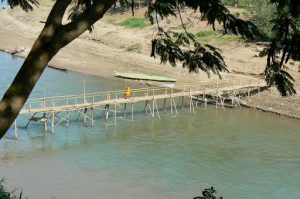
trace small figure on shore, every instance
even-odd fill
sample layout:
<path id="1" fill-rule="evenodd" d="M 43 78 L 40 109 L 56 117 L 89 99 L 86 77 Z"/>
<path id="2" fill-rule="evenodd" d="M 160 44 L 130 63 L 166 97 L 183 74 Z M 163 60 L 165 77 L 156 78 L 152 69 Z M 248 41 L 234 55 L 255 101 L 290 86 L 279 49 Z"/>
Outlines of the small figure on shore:
<path id="1" fill-rule="evenodd" d="M 14 55 L 16 55 L 17 54 L 25 51 L 27 49 L 24 47 L 16 47 L 12 50 L 11 54 Z"/>
<path id="2" fill-rule="evenodd" d="M 127 99 L 130 97 L 131 97 L 132 93 L 131 89 L 128 85 L 125 90 L 124 98 Z"/>

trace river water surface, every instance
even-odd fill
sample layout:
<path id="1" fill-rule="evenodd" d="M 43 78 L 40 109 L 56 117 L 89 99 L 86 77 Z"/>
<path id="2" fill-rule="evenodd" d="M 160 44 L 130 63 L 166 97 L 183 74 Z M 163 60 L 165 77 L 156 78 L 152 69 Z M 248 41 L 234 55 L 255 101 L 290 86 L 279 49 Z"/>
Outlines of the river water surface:
<path id="1" fill-rule="evenodd" d="M 289 119 L 271 114 L 242 108 L 236 109 L 216 110 L 210 106 L 206 112 L 202 108 L 198 108 L 195 115 L 189 113 L 188 109 L 179 112 L 179 117 L 172 117 L 167 114 L 162 114 L 162 118 L 153 120 L 140 113 L 136 115 L 133 122 L 121 120 L 115 126 L 107 122 L 96 122 L 95 127 L 85 127 L 81 122 L 73 123 L 68 127 L 63 125 L 56 128 L 55 133 L 44 132 L 42 126 L 32 124 L 28 130 L 18 129 L 19 140 L 7 139 L 0 140 L 0 177 L 5 177 L 9 188 L 22 188 L 25 195 L 31 199 L 50 198 L 71 199 L 78 198 L 125 198 L 136 199 L 147 198 L 152 199 L 167 198 L 190 199 L 199 195 L 204 188 L 214 186 L 225 199 L 245 199 L 260 198 L 267 199 L 300 198 L 300 125 L 298 120 Z M 47 68 L 31 97 L 41 96 L 45 85 L 47 95 L 75 94 L 82 93 L 82 81 L 86 80 L 87 92 L 98 91 L 104 91 L 124 88 L 124 83 L 71 72 L 65 73 Z M 1 97 L 23 60 L 6 54 L 0 54 L 0 94 Z M 20 122 L 26 123 L 25 119 L 19 118 Z M 9 138 L 13 133 L 12 129 L 8 134 Z"/>

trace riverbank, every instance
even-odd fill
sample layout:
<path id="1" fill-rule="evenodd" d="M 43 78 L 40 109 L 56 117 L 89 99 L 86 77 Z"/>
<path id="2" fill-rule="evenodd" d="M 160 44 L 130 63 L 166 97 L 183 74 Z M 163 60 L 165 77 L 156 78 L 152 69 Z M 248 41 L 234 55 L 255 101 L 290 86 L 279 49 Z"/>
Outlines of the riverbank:
<path id="1" fill-rule="evenodd" d="M 102 20 L 97 23 L 93 32 L 84 34 L 59 52 L 49 64 L 63 70 L 69 70 L 83 73 L 96 75 L 107 78 L 114 79 L 114 71 L 129 71 L 163 75 L 168 77 L 177 79 L 179 84 L 203 82 L 218 80 L 218 76 L 212 75 L 209 79 L 206 73 L 191 74 L 180 66 L 173 68 L 167 64 L 162 66 L 158 58 L 154 59 L 149 56 L 150 52 L 150 42 L 156 27 L 152 26 L 148 26 L 142 29 L 131 29 L 118 25 L 119 22 L 130 17 L 130 11 L 125 13 L 113 14 L 108 13 Z M 11 10 L 5 9 L 0 11 L 1 22 L 0 39 L 0 49 L 7 51 L 11 51 L 17 47 L 22 47 L 26 50 L 18 55 L 25 58 L 44 24 L 40 22 L 45 21 L 52 4 L 44 4 L 30 13 L 26 13 L 18 9 Z M 235 71 L 235 73 L 222 73 L 222 79 L 233 79 L 241 76 L 256 76 L 264 71 L 265 63 L 265 58 L 261 58 L 257 57 L 260 46 L 238 42 L 223 43 L 219 41 L 210 41 L 221 49 L 230 71 Z M 258 96 L 252 96 L 247 106 L 258 108 L 258 107 L 268 111 L 280 113 L 283 115 L 290 115 L 290 106 L 281 106 L 271 107 L 269 103 L 261 104 Z M 297 97 L 285 98 L 294 109 L 293 113 L 300 114 L 300 97 L 296 96 Z M 294 66 L 290 65 L 290 71 L 296 80 L 295 84 L 297 90 L 299 88 L 300 76 L 294 62 Z M 279 97 L 278 93 L 271 91 L 264 91 L 263 96 L 270 102 L 274 101 Z M 205 21 L 192 27 L 192 31 L 197 32 L 201 30 L 211 30 L 207 27 Z M 162 24 L 162 26 L 167 26 L 178 27 L 178 21 L 172 19 L 172 24 Z M 136 17 L 143 17 L 145 9 L 136 10 Z M 191 16 L 191 19 L 198 20 L 198 16 L 194 16 L 189 13 L 184 14 Z"/>

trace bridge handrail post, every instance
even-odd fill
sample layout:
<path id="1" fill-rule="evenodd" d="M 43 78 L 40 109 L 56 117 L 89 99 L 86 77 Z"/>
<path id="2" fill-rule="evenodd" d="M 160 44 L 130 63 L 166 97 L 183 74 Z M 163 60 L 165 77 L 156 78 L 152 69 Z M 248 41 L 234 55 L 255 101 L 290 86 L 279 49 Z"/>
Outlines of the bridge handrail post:
<path id="1" fill-rule="evenodd" d="M 42 104 L 42 108 L 45 108 L 45 98 L 43 98 L 42 101 L 41 106 Z"/>

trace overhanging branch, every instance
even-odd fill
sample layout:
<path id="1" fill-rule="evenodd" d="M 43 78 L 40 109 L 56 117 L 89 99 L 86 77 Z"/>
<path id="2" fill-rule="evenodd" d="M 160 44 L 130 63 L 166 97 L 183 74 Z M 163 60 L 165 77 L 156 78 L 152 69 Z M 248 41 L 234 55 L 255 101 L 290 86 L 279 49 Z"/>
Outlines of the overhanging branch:
<path id="1" fill-rule="evenodd" d="M 68 43 L 72 41 L 83 33 L 89 28 L 105 14 L 107 10 L 113 6 L 116 1 L 117 0 L 95 0 L 91 6 L 87 8 L 84 12 L 73 21 L 65 25 L 61 28 L 60 34 L 60 38 L 62 42 L 63 45 L 67 45 Z"/>
<path id="2" fill-rule="evenodd" d="M 45 26 L 54 25 L 62 25 L 62 20 L 65 12 L 68 6 L 71 2 L 71 0 L 56 0 L 56 1 L 47 18 Z"/>

